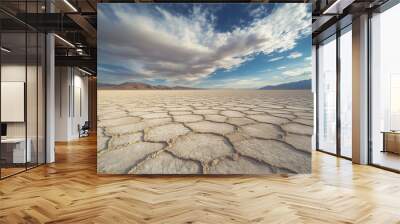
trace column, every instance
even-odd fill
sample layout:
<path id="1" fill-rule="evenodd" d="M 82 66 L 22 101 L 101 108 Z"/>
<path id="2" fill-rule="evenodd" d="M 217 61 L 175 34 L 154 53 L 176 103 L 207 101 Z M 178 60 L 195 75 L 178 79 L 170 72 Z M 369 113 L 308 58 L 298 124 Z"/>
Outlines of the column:
<path id="1" fill-rule="evenodd" d="M 353 28 L 352 41 L 352 48 L 353 52 L 352 59 L 352 89 L 353 98 L 352 103 L 352 159 L 354 163 L 361 164 L 368 164 L 368 88 L 368 15 L 365 14 L 353 19 L 352 30 Z"/>

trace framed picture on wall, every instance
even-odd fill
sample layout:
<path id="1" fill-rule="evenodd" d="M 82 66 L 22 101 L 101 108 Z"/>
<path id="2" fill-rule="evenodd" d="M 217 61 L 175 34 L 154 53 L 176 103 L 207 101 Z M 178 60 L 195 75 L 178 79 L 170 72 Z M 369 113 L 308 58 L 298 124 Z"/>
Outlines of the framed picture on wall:
<path id="1" fill-rule="evenodd" d="M 311 137 L 313 133 L 313 95 L 311 91 L 311 4 L 268 4 L 264 3 L 250 4 L 200 4 L 189 3 L 139 4 L 123 3 L 115 4 L 98 4 L 98 150 L 97 170 L 102 174 L 240 174 L 311 173 Z"/>

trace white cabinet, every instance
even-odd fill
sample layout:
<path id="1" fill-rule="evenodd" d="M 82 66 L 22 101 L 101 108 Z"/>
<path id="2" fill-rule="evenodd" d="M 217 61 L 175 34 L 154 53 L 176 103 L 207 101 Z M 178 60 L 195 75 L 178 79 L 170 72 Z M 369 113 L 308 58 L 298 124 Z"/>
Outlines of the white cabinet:
<path id="1" fill-rule="evenodd" d="M 1 142 L 2 145 L 7 145 L 7 147 L 12 147 L 12 162 L 15 163 L 20 163 L 31 162 L 32 158 L 31 148 L 32 146 L 32 142 L 30 138 L 27 139 L 27 146 L 25 151 L 25 138 L 8 138 L 6 139 L 2 139 Z"/>

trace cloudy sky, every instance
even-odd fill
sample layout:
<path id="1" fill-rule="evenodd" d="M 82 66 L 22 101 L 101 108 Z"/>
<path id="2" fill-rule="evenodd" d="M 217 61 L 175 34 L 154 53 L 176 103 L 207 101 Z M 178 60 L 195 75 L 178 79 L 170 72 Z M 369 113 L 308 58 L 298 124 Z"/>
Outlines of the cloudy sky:
<path id="1" fill-rule="evenodd" d="M 183 86 L 210 88 L 257 88 L 267 85 L 271 85 L 307 79 L 311 78 L 311 4 L 150 4 L 114 4 L 98 4 L 98 80 L 102 83 L 142 82 L 154 85 Z"/>

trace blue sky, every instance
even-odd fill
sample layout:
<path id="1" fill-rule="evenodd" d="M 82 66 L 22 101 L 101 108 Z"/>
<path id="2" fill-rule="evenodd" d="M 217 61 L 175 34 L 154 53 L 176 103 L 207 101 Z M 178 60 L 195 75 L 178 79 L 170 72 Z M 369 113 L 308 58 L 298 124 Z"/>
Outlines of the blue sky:
<path id="1" fill-rule="evenodd" d="M 102 83 L 145 82 L 153 85 L 186 86 L 208 88 L 259 88 L 263 86 L 310 79 L 311 75 L 311 13 L 310 4 L 161 4 L 145 4 L 113 3 L 113 4 L 98 4 L 98 81 Z"/>

